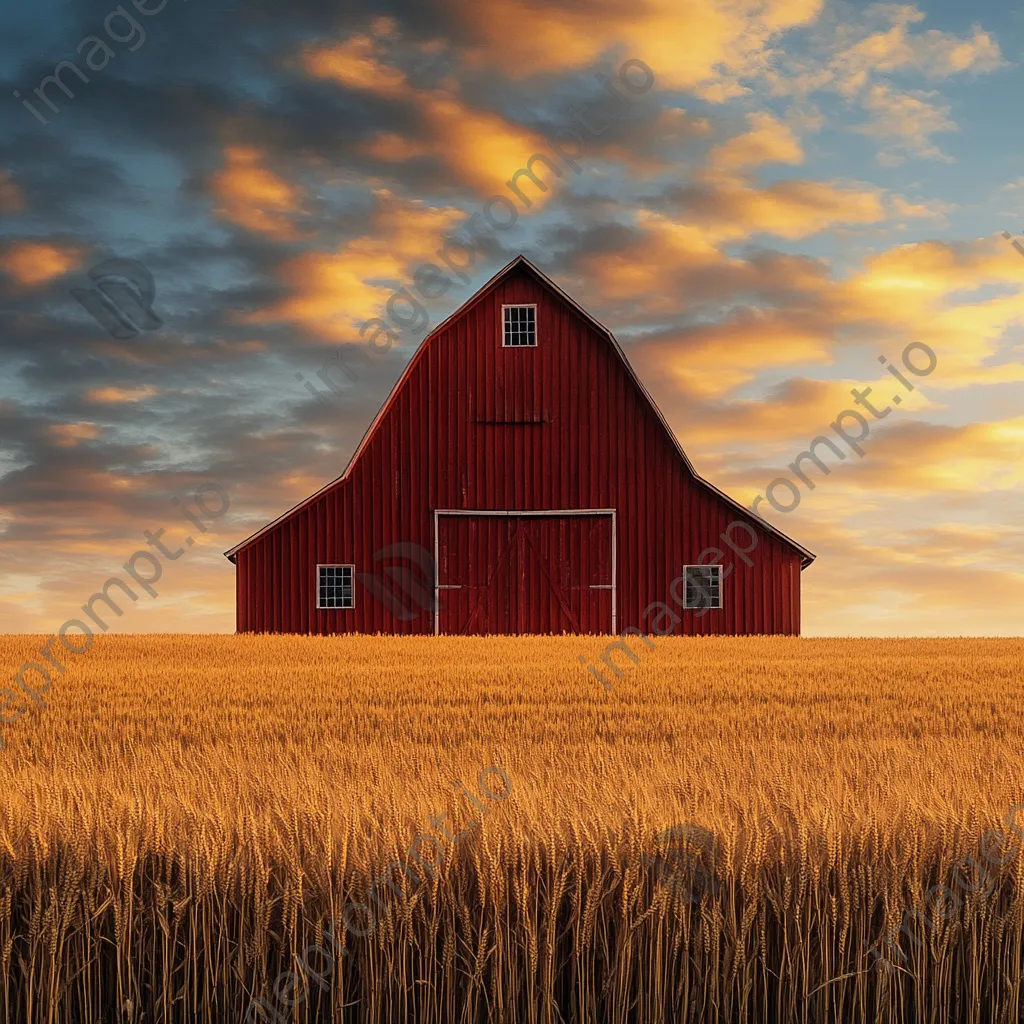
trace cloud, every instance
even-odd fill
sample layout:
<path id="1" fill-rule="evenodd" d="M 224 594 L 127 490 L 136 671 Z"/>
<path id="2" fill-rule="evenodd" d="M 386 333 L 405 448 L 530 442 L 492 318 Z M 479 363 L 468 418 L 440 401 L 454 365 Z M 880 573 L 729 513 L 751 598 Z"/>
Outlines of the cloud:
<path id="1" fill-rule="evenodd" d="M 150 397 L 156 393 L 156 388 L 146 385 L 127 385 L 123 386 L 110 385 L 87 390 L 84 396 L 87 402 L 105 404 L 113 404 L 134 403 Z"/>
<path id="2" fill-rule="evenodd" d="M 97 424 L 86 422 L 52 424 L 48 429 L 48 433 L 59 447 L 75 447 L 82 441 L 94 440 L 101 435 L 101 429 Z"/>
<path id="3" fill-rule="evenodd" d="M 371 35 L 355 34 L 341 43 L 307 47 L 302 54 L 302 62 L 305 69 L 313 77 L 333 80 L 349 89 L 371 93 L 379 97 L 410 99 L 415 93 L 401 68 L 388 64 L 381 59 L 378 40 Z"/>
<path id="4" fill-rule="evenodd" d="M 279 269 L 279 277 L 289 294 L 285 299 L 247 318 L 252 322 L 289 320 L 302 325 L 312 336 L 329 341 L 352 340 L 353 326 L 376 316 L 391 295 L 411 277 L 410 270 L 425 262 L 437 262 L 437 251 L 444 239 L 466 215 L 455 207 L 433 207 L 423 202 L 403 200 L 382 189 L 375 193 L 376 207 L 365 233 L 348 241 L 335 251 L 309 250 L 286 260 Z M 408 302 L 399 306 L 401 317 L 410 317 Z"/>
<path id="5" fill-rule="evenodd" d="M 649 312 L 678 310 L 681 299 L 706 289 L 710 274 L 717 271 L 717 293 L 727 293 L 743 287 L 757 270 L 749 261 L 725 253 L 724 246 L 763 234 L 795 241 L 841 225 L 870 225 L 887 220 L 883 190 L 854 184 L 845 185 L 803 180 L 780 181 L 764 188 L 724 179 L 721 183 L 671 189 L 666 203 L 679 211 L 671 215 L 647 209 L 636 210 L 634 224 L 603 249 L 581 242 L 578 260 L 580 274 L 595 284 L 606 299 L 626 301 L 638 296 Z"/>
<path id="6" fill-rule="evenodd" d="M 741 308 L 720 323 L 696 325 L 681 331 L 637 339 L 630 347 L 629 354 L 644 379 L 670 381 L 680 390 L 682 400 L 675 403 L 676 407 L 684 407 L 695 400 L 694 416 L 685 416 L 686 436 L 722 437 L 708 401 L 725 395 L 769 370 L 809 363 L 825 364 L 830 361 L 831 339 L 800 323 L 798 317 L 754 308 Z M 749 427 L 737 418 L 732 421 L 738 433 L 743 434 Z M 736 407 L 721 410 L 723 417 L 735 416 Z M 779 403 L 759 403 L 763 408 Z"/>
<path id="7" fill-rule="evenodd" d="M 918 75 L 933 80 L 944 80 L 960 74 L 988 74 L 1008 66 L 995 39 L 976 24 L 968 37 L 932 29 L 916 33 L 912 27 L 926 20 L 926 14 L 910 4 L 869 4 L 851 17 L 821 19 L 810 34 L 808 50 L 775 51 L 772 62 L 764 64 L 762 72 L 776 95 L 806 96 L 814 92 L 829 91 L 851 99 L 870 86 L 877 76 L 891 82 L 894 76 Z"/>
<path id="8" fill-rule="evenodd" d="M 263 234 L 280 241 L 291 241 L 301 237 L 292 222 L 302 211 L 302 191 L 266 167 L 267 154 L 251 146 L 231 145 L 224 150 L 225 167 L 212 176 L 210 184 L 211 194 L 217 202 L 215 213 L 251 231 Z"/>
<path id="9" fill-rule="evenodd" d="M 758 112 L 747 114 L 750 130 L 727 141 L 713 150 L 709 162 L 709 174 L 728 173 L 755 167 L 771 162 L 797 165 L 803 162 L 804 154 L 799 141 L 790 127 L 770 113 Z"/>
<path id="10" fill-rule="evenodd" d="M 81 249 L 75 246 L 33 241 L 19 241 L 9 244 L 0 254 L 0 266 L 16 284 L 29 288 L 38 287 L 77 268 L 81 263 Z"/>
<path id="11" fill-rule="evenodd" d="M 415 88 L 400 68 L 386 62 L 386 41 L 359 34 L 339 44 L 306 49 L 301 60 L 306 71 L 314 77 L 328 79 L 354 91 L 368 93 L 378 98 L 401 103 L 412 112 L 412 132 L 405 136 L 388 129 L 376 133 L 361 146 L 362 152 L 387 162 L 401 162 L 413 157 L 433 157 L 453 180 L 470 185 L 478 196 L 488 197 L 504 189 L 504 182 L 536 152 L 545 152 L 554 163 L 549 144 L 541 133 L 513 123 L 495 111 L 478 108 L 463 100 L 453 80 L 434 88 Z M 540 206 L 550 194 L 533 190 L 533 202 Z M 549 181 L 556 174 L 548 170 Z"/>
<path id="12" fill-rule="evenodd" d="M 1024 485 L 1024 466 L 1017 457 L 1024 439 L 1024 416 L 993 422 L 977 422 L 959 426 L 921 422 L 898 422 L 864 444 L 871 449 L 859 463 L 855 477 L 846 481 L 846 486 L 867 491 L 886 490 L 906 496 L 967 494 L 980 495 L 1002 490 L 1014 490 Z"/>
<path id="13" fill-rule="evenodd" d="M 751 77 L 765 81 L 772 95 L 805 99 L 815 93 L 832 92 L 869 113 L 869 121 L 857 130 L 880 142 L 879 163 L 895 167 L 909 157 L 944 160 L 948 159 L 932 138 L 936 133 L 957 130 L 949 109 L 936 92 L 907 88 L 899 82 L 912 76 L 932 81 L 945 81 L 955 76 L 988 74 L 1009 66 L 1002 56 L 998 42 L 976 24 L 966 37 L 938 30 L 914 31 L 927 15 L 910 4 L 871 4 L 853 17 L 822 19 L 809 34 L 809 50 L 777 50 L 757 67 Z"/>
<path id="14" fill-rule="evenodd" d="M 869 122 L 854 129 L 883 143 L 878 155 L 879 162 L 886 166 L 898 166 L 908 157 L 929 158 L 951 163 L 951 158 L 932 142 L 932 135 L 941 132 L 957 131 L 957 125 L 949 118 L 950 106 L 934 103 L 937 93 L 921 91 L 900 92 L 887 85 L 872 85 L 864 97 L 863 106 L 871 116 Z"/>
<path id="15" fill-rule="evenodd" d="M 910 218 L 946 220 L 949 213 L 957 208 L 957 204 L 940 200 L 925 200 L 913 201 L 904 196 L 894 193 L 887 198 L 891 215 L 896 218 Z"/>
<path id="16" fill-rule="evenodd" d="M 977 74 L 989 73 L 1006 66 L 997 42 L 977 25 L 973 25 L 970 37 L 964 38 L 952 33 L 931 29 L 915 36 L 908 28 L 925 21 L 925 13 L 910 5 L 879 4 L 868 10 L 868 19 L 878 16 L 891 19 L 891 28 L 873 32 L 836 54 L 833 66 L 844 69 L 853 79 L 863 71 L 890 75 L 897 72 L 915 71 L 935 80 L 969 72 Z"/>
<path id="17" fill-rule="evenodd" d="M 991 363 L 1007 328 L 1024 320 L 1024 261 L 999 237 L 959 243 L 933 241 L 902 245 L 867 258 L 863 267 L 834 289 L 829 299 L 834 313 L 842 322 L 876 323 L 886 331 L 891 349 L 913 340 L 925 343 L 936 352 L 941 369 L 929 379 L 929 388 L 958 389 L 972 384 L 1021 381 L 1024 367 L 1018 362 Z"/>
<path id="18" fill-rule="evenodd" d="M 641 5 L 624 0 L 609 0 L 593 5 L 553 5 L 536 0 L 498 0 L 486 4 L 464 3 L 461 8 L 471 61 L 477 66 L 497 66 L 508 76 L 519 77 L 581 69 L 592 63 L 597 55 L 615 50 L 624 57 L 640 58 L 652 68 L 661 87 L 691 89 L 709 102 L 721 102 L 743 91 L 735 82 L 736 69 L 746 68 L 765 48 L 767 41 L 794 27 L 812 22 L 824 5 L 818 0 L 649 0 Z"/>

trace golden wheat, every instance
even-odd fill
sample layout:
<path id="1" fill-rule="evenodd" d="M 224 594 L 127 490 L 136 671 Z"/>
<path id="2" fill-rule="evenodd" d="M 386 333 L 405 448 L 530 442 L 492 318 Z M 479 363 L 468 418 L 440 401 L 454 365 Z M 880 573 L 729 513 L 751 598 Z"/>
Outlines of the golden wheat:
<path id="1" fill-rule="evenodd" d="M 66 670 L 20 719 L 4 726 L 0 764 L 0 1012 L 5 1020 L 43 1022 L 280 1020 L 587 1022 L 664 1021 L 1018 1021 L 1024 1008 L 1024 860 L 1008 845 L 989 888 L 925 903 L 993 828 L 1024 844 L 1006 823 L 1009 808 L 1024 801 L 1024 641 L 1013 640 L 658 639 L 651 650 L 632 637 L 638 665 L 616 653 L 622 676 L 609 694 L 577 659 L 597 661 L 609 638 L 106 637 L 82 654 L 59 653 Z M 691 904 L 687 884 L 660 884 L 654 856 L 657 835 L 683 822 L 713 832 L 714 892 Z M 299 959 L 397 861 L 409 870 L 379 892 L 377 927 L 337 931 L 336 967 L 303 980 Z M 430 833 L 446 851 L 437 868 L 416 868 L 406 854 L 416 835 Z M 43 638 L 2 637 L 0 654 L 12 674 Z M 499 802 L 481 794 L 480 771 L 490 765 L 508 772 L 512 793 Z M 889 964 L 865 952 L 878 941 Z M 456 847 L 441 830 L 466 834 Z"/>

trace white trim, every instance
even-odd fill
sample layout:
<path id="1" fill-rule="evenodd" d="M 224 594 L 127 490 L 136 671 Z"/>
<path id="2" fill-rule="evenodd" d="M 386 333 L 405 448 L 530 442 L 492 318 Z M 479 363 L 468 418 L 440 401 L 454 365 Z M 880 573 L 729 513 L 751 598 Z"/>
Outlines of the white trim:
<path id="1" fill-rule="evenodd" d="M 455 509 L 438 509 L 434 510 L 435 517 L 439 515 L 446 515 L 455 516 L 459 515 L 480 516 L 555 516 L 578 515 L 604 515 L 615 516 L 616 508 L 599 508 L 597 509 L 531 509 L 509 510 L 477 510 Z"/>
<path id="2" fill-rule="evenodd" d="M 537 347 L 539 342 L 538 331 L 537 303 L 507 303 L 501 305 L 501 316 L 502 348 L 518 348 Z M 511 308 L 521 309 L 530 308 L 534 309 L 534 340 L 532 345 L 512 345 L 507 342 L 506 337 L 506 333 L 505 310 Z"/>
<path id="3" fill-rule="evenodd" d="M 710 606 L 706 610 L 719 610 L 724 608 L 722 586 L 723 582 L 722 571 L 722 565 L 710 563 L 708 564 L 689 564 L 683 566 L 684 591 L 683 596 L 683 610 L 696 611 L 702 610 L 703 606 L 697 607 L 692 607 L 687 604 L 687 591 L 688 587 L 687 572 L 688 568 L 697 568 L 702 570 L 713 569 L 717 571 L 718 596 L 718 603 Z"/>
<path id="4" fill-rule="evenodd" d="M 611 586 L 612 590 L 611 601 L 612 635 L 617 635 L 617 629 L 617 513 L 613 509 L 612 514 L 612 556 L 611 575 L 612 581 Z"/>
<path id="5" fill-rule="evenodd" d="M 439 635 L 439 613 L 440 609 L 439 598 L 440 585 L 439 584 L 439 565 L 438 561 L 439 545 L 439 521 L 436 509 L 434 515 L 434 564 L 435 576 L 434 599 L 434 636 Z"/>
<path id="6" fill-rule="evenodd" d="M 316 610 L 337 611 L 351 610 L 355 608 L 355 590 L 356 576 L 354 563 L 317 563 L 315 569 Z M 320 568 L 347 568 L 351 570 L 351 604 L 340 606 L 324 606 L 320 604 Z"/>
<path id="7" fill-rule="evenodd" d="M 434 636 L 439 635 L 439 594 L 441 589 L 463 589 L 462 585 L 443 585 L 439 583 L 440 564 L 439 559 L 439 521 L 441 516 L 511 517 L 542 516 L 562 517 L 571 516 L 608 516 L 611 520 L 611 585 L 591 585 L 589 589 L 611 590 L 611 634 L 617 634 L 617 510 L 613 508 L 597 509 L 553 509 L 491 510 L 437 509 L 433 510 L 434 524 L 435 608 L 434 619 Z"/>

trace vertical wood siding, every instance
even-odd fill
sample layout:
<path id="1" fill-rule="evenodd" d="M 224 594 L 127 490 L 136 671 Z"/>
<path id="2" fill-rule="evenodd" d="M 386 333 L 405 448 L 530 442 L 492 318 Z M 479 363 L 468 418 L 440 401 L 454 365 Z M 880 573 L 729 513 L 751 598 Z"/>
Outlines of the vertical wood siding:
<path id="1" fill-rule="evenodd" d="M 405 620 L 359 585 L 354 610 L 316 609 L 316 564 L 353 563 L 357 573 L 381 573 L 374 554 L 390 543 L 413 542 L 434 553 L 434 509 L 522 510 L 617 509 L 618 632 L 632 625 L 647 630 L 658 612 L 645 619 L 642 612 L 654 601 L 665 601 L 679 619 L 676 634 L 800 633 L 800 553 L 692 477 L 656 414 L 605 337 L 521 264 L 504 276 L 417 352 L 403 387 L 397 392 L 348 476 L 237 552 L 237 627 L 239 631 L 324 633 L 349 632 L 432 633 L 435 619 L 429 607 Z M 724 551 L 723 608 L 704 613 L 683 610 L 670 593 L 671 582 L 709 546 Z M 501 347 L 501 304 L 537 303 L 537 347 Z M 543 631 L 559 620 L 535 593 L 520 594 L 516 607 L 538 606 L 533 618 L 515 617 L 518 631 Z M 745 558 L 733 553 L 720 538 L 733 520 L 744 520 L 757 535 L 756 548 Z M 749 546 L 747 531 L 733 528 L 736 546 Z"/>

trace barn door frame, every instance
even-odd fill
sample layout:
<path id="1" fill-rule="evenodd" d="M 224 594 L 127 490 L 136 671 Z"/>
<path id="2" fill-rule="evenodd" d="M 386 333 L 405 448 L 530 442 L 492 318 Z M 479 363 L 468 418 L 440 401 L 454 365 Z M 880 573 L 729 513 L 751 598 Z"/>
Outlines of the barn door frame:
<path id="1" fill-rule="evenodd" d="M 442 585 L 439 581 L 439 522 L 441 516 L 537 517 L 542 516 L 564 517 L 573 516 L 606 516 L 611 518 L 611 584 L 590 585 L 590 589 L 603 589 L 611 591 L 611 634 L 617 634 L 617 510 L 613 508 L 596 509 L 533 509 L 511 510 L 449 509 L 434 509 L 434 636 L 439 635 L 440 617 L 440 590 L 461 589 L 461 585 Z"/>

